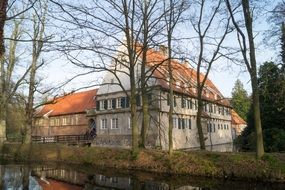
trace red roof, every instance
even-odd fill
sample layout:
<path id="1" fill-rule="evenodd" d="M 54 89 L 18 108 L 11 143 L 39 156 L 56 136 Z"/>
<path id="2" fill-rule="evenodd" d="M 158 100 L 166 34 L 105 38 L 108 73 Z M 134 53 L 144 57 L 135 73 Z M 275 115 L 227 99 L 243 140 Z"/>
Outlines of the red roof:
<path id="1" fill-rule="evenodd" d="M 173 71 L 173 75 L 174 83 L 172 86 L 174 91 L 184 93 L 197 98 L 196 88 L 197 90 L 197 71 L 190 67 L 189 63 L 180 63 L 175 60 L 171 60 Z M 147 64 L 151 67 L 156 68 L 153 73 L 156 79 L 157 78 L 160 85 L 164 88 L 168 89 L 169 85 L 167 81 L 168 75 L 168 67 L 167 56 L 161 51 L 157 51 L 153 49 L 148 49 L 147 54 Z M 224 98 L 220 91 L 216 87 L 211 80 L 207 79 L 205 83 L 205 88 L 204 86 L 205 91 L 203 92 L 202 96 L 204 100 L 215 101 L 221 104 L 227 106 L 231 106 L 228 100 Z M 205 75 L 200 72 L 200 81 L 204 80 Z"/>
<path id="2" fill-rule="evenodd" d="M 247 123 L 233 110 L 231 111 L 232 119 L 232 124 L 237 125 L 246 125 Z"/>
<path id="3" fill-rule="evenodd" d="M 86 91 L 81 92 L 73 93 L 60 97 L 56 98 L 45 105 L 42 108 L 36 115 L 37 116 L 42 116 L 48 113 L 49 113 L 48 116 L 54 116 L 70 114 L 83 113 L 87 109 L 95 108 L 96 104 L 95 97 L 97 92 L 97 88 L 92 90 Z"/>

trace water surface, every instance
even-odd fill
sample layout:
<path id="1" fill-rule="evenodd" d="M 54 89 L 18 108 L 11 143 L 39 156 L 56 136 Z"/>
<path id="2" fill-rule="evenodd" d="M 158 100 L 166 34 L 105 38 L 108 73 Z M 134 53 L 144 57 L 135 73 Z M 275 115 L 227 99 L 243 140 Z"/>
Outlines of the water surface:
<path id="1" fill-rule="evenodd" d="M 141 172 L 125 171 L 117 171 L 113 169 L 103 168 L 99 169 L 70 166 L 49 166 L 9 165 L 1 165 L 0 170 L 1 178 L 0 189 L 9 190 L 20 190 L 24 189 L 35 190 L 105 190 L 109 189 L 146 190 L 148 189 L 153 190 L 220 190 L 280 190 L 285 190 L 285 184 L 274 184 L 258 182 L 240 181 L 234 181 L 223 179 L 218 179 L 184 176 L 172 176 Z"/>

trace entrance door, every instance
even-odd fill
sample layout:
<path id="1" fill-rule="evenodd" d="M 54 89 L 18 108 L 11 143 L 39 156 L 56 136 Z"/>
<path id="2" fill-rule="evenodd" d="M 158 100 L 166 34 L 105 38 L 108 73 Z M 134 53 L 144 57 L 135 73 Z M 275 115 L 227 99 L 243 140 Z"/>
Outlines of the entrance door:
<path id="1" fill-rule="evenodd" d="M 91 137 L 94 137 L 92 138 L 96 137 L 97 132 L 96 129 L 96 123 L 94 119 L 90 119 L 89 122 L 89 127 L 90 131 L 89 129 L 90 133 L 89 133 Z"/>

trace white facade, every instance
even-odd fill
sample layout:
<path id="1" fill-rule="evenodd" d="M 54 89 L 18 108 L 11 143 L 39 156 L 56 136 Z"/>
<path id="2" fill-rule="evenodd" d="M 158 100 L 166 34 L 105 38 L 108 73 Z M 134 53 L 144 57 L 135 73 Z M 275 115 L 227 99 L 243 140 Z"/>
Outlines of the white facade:
<path id="1" fill-rule="evenodd" d="M 130 110 L 128 96 L 130 89 L 130 82 L 127 68 L 122 66 L 117 66 L 117 76 L 111 73 L 107 73 L 103 81 L 102 85 L 98 90 L 96 98 L 97 103 L 96 108 L 98 109 L 88 112 L 88 116 L 96 120 L 97 132 L 96 143 L 99 145 L 126 147 L 131 145 Z M 186 93 L 175 91 L 175 97 L 176 103 L 174 109 L 174 114 L 173 143 L 174 149 L 185 149 L 199 147 L 198 134 L 196 123 L 197 110 L 196 105 L 197 101 L 195 97 Z M 169 107 L 167 99 L 168 95 L 168 89 L 159 85 L 159 80 L 153 79 L 147 84 L 154 87 L 149 95 L 150 99 L 150 121 L 147 142 L 150 147 L 160 147 L 163 149 L 168 149 L 168 117 Z M 202 119 L 203 123 L 203 130 L 205 138 L 205 142 L 207 146 L 220 145 L 233 142 L 232 137 L 231 115 L 230 107 L 222 104 L 214 103 L 205 99 L 204 113 L 206 116 Z M 137 100 L 138 110 L 137 108 L 138 115 L 137 122 L 140 130 L 142 117 L 139 94 Z M 137 86 L 139 86 L 140 66 L 138 63 L 136 69 L 136 74 Z M 210 94 L 213 91 L 209 86 L 208 89 Z M 118 84 L 118 78 L 124 89 Z M 112 122 L 116 122 L 116 128 Z M 222 96 L 219 94 L 215 96 Z"/>

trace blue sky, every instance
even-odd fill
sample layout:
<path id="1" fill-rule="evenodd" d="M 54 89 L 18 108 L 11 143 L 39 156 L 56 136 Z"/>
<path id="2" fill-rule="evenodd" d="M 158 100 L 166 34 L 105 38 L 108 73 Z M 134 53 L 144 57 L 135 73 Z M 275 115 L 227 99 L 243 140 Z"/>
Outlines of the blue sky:
<path id="1" fill-rule="evenodd" d="M 225 97 L 230 97 L 232 89 L 236 80 L 239 79 L 243 82 L 245 88 L 250 94 L 251 88 L 249 76 L 244 66 L 243 67 L 220 61 L 218 68 L 214 66 L 209 75 L 209 79 L 211 79 Z M 45 76 L 47 83 L 60 83 L 71 77 L 75 75 L 86 71 L 73 66 L 69 64 L 67 60 L 61 58 L 52 62 L 48 67 L 48 69 L 41 73 Z M 276 51 L 271 48 L 260 45 L 264 37 L 263 34 L 270 26 L 269 26 L 264 17 L 260 17 L 255 24 L 255 39 L 256 47 L 258 47 L 256 51 L 258 65 L 266 61 L 274 61 L 277 55 Z M 101 73 L 96 73 L 83 77 L 80 79 L 76 80 L 65 87 L 63 90 L 67 92 L 93 83 L 97 83 L 104 75 Z M 225 43 L 233 43 L 235 36 L 227 38 Z M 280 44 L 276 44 L 277 47 Z"/>

